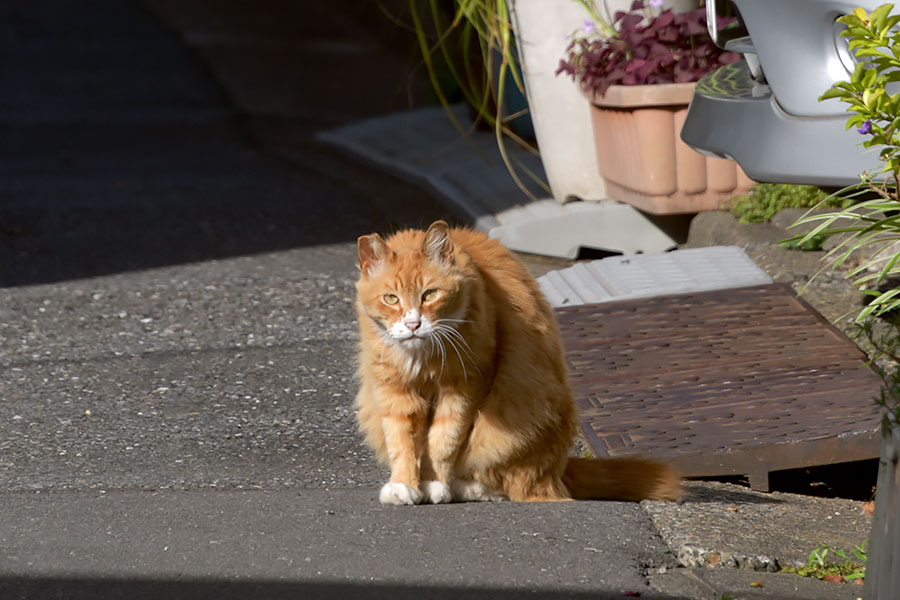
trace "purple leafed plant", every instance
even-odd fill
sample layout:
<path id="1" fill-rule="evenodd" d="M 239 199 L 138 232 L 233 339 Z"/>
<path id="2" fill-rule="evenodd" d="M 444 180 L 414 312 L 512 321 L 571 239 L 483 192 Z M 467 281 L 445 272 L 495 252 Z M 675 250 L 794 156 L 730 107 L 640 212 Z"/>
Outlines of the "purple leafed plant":
<path id="1" fill-rule="evenodd" d="M 567 60 L 561 60 L 556 74 L 565 73 L 578 80 L 585 91 L 593 91 L 603 96 L 611 85 L 633 85 L 693 82 L 719 66 L 737 61 L 739 55 L 721 49 L 714 45 L 707 32 L 705 9 L 700 8 L 684 13 L 675 14 L 669 8 L 654 16 L 646 17 L 644 0 L 635 0 L 628 12 L 617 11 L 613 23 L 617 31 L 615 35 L 601 38 L 575 38 L 566 49 Z"/>

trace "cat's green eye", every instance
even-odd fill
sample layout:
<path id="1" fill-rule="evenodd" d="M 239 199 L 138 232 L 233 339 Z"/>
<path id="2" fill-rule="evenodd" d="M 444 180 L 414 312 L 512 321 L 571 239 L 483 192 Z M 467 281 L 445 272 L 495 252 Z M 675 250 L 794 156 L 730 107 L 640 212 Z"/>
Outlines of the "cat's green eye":
<path id="1" fill-rule="evenodd" d="M 432 289 L 430 290 L 426 290 L 423 295 L 422 298 L 424 302 L 429 302 L 437 298 L 437 290 Z"/>
<path id="2" fill-rule="evenodd" d="M 399 297 L 393 294 L 385 294 L 383 297 L 384 302 L 389 305 L 393 305 L 397 304 L 399 301 Z"/>

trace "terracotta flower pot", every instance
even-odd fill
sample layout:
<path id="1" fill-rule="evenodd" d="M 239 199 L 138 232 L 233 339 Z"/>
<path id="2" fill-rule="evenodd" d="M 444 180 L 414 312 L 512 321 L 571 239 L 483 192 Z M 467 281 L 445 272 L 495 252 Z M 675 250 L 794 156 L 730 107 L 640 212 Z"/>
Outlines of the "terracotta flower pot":
<path id="1" fill-rule="evenodd" d="M 694 88 L 694 83 L 610 87 L 604 97 L 589 95 L 592 106 L 592 121 L 599 169 L 607 185 L 607 195 L 612 199 L 628 203 L 646 212 L 657 214 L 689 213 L 719 209 L 732 196 L 745 193 L 753 183 L 733 160 L 703 156 L 682 142 L 679 135 Z"/>

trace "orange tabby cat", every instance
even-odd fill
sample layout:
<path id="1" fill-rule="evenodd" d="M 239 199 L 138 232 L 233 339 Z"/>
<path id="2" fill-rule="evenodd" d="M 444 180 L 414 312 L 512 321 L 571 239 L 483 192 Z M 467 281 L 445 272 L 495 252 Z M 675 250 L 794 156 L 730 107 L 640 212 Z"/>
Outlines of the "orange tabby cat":
<path id="1" fill-rule="evenodd" d="M 377 233 L 358 238 L 360 278 L 357 284 L 357 306 L 361 336 L 359 374 L 362 385 L 356 400 L 360 427 L 381 461 L 390 465 L 391 479 L 380 491 L 381 503 L 408 504 L 479 500 L 551 501 L 578 498 L 637 500 L 645 498 L 674 499 L 680 492 L 679 476 L 667 466 L 638 458 L 580 459 L 567 456 L 577 431 L 575 404 L 568 384 L 561 340 L 553 314 L 534 280 L 510 252 L 481 233 L 450 227 L 438 220 L 426 232 L 414 230 L 399 232 L 385 241 Z"/>

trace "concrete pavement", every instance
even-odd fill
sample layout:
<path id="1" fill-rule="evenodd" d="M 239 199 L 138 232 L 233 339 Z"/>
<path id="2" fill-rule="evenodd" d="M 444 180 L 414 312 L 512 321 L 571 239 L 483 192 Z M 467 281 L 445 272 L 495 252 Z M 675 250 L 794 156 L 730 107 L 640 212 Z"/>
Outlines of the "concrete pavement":
<path id="1" fill-rule="evenodd" d="M 431 506 L 410 510 L 379 506 L 369 489 L 303 489 L 299 491 L 261 490 L 252 492 L 227 490 L 137 492 L 125 490 L 29 493 L 9 496 L 16 501 L 4 511 L 11 520 L 4 537 L 7 570 L 16 573 L 0 579 L 0 591 L 6 599 L 23 589 L 43 593 L 60 580 L 125 582 L 122 597 L 140 588 L 139 581 L 154 581 L 175 591 L 175 597 L 191 597 L 193 583 L 226 592 L 224 597 L 269 597 L 274 583 L 304 596 L 310 588 L 323 597 L 371 597 L 395 588 L 405 597 L 447 597 L 480 590 L 503 597 L 621 597 L 630 590 L 646 597 L 670 597 L 650 591 L 634 561 L 656 566 L 664 553 L 660 539 L 644 539 L 645 518 L 636 505 L 611 505 L 600 511 L 589 504 L 515 507 L 499 504 Z M 246 586 L 259 588 L 247 596 Z M 239 584 L 229 592 L 227 583 Z"/>

